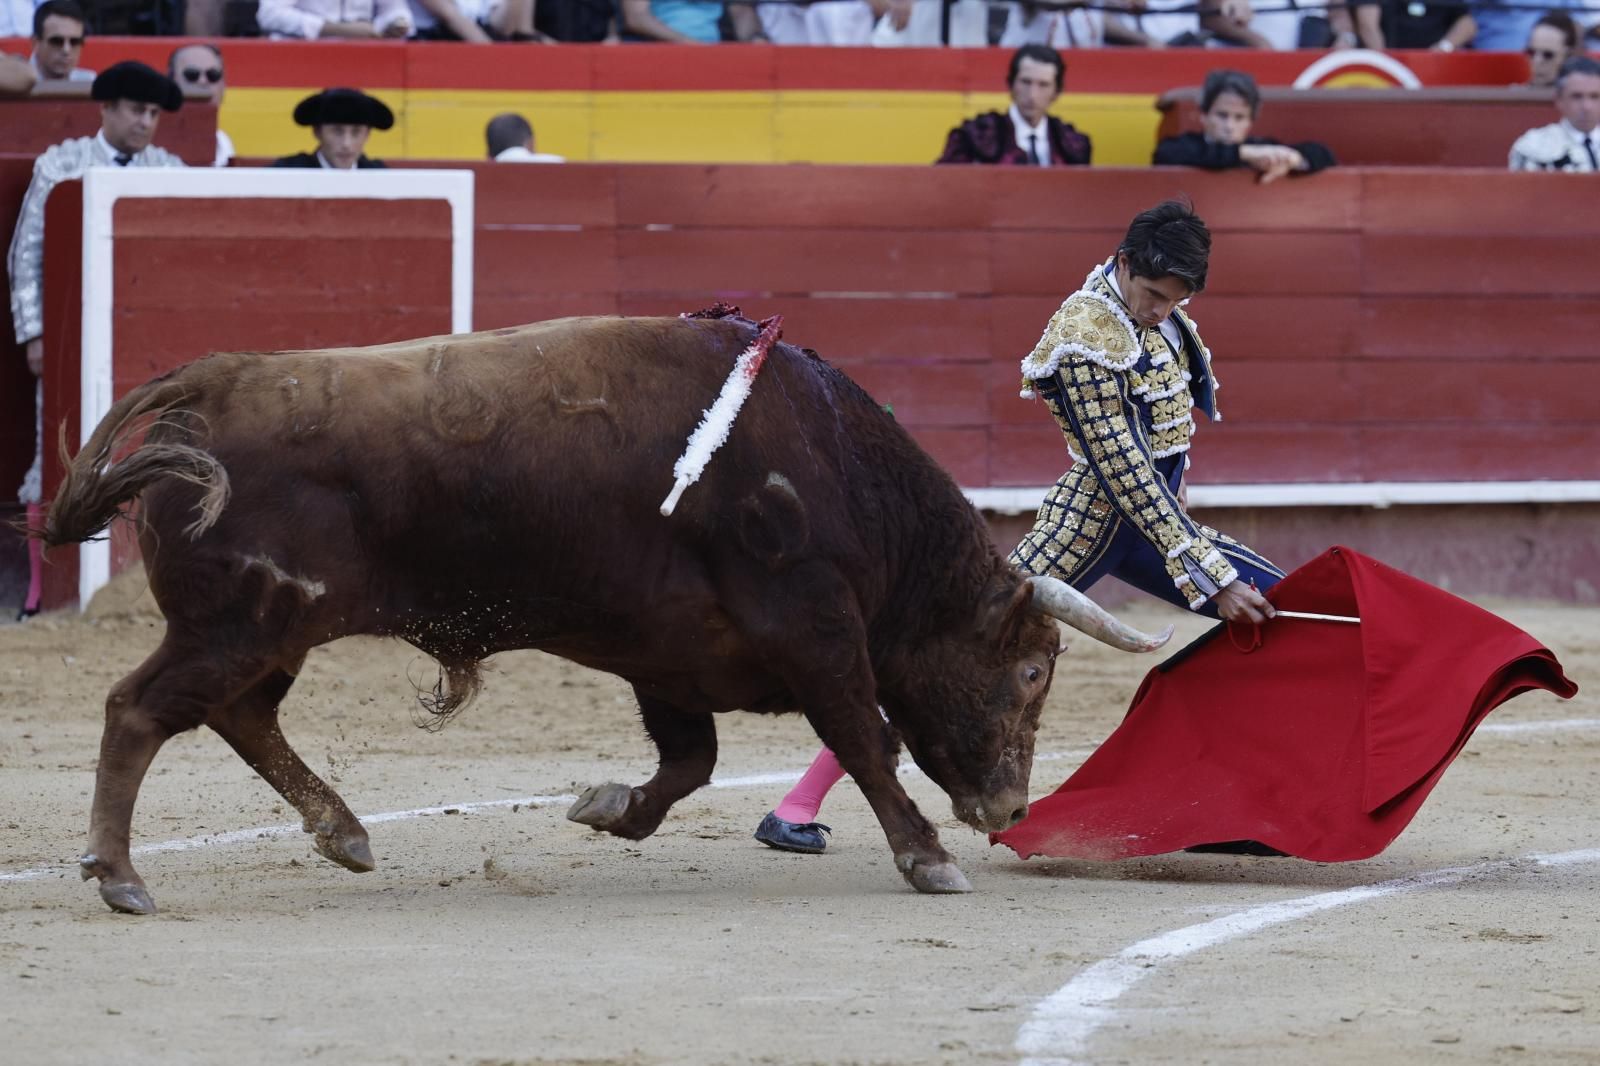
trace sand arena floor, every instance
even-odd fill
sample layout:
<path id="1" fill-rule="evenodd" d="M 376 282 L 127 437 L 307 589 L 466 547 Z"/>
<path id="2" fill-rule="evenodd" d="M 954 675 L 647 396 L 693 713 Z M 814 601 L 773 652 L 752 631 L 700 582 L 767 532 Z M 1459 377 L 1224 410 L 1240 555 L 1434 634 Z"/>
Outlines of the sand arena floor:
<path id="1" fill-rule="evenodd" d="M 749 833 L 814 752 L 804 721 L 730 714 L 720 722 L 719 784 L 682 802 L 656 837 L 634 845 L 564 821 L 562 796 L 601 780 L 643 781 L 654 762 L 623 684 L 535 652 L 492 659 L 483 698 L 439 736 L 412 727 L 412 678 L 432 682 L 431 663 L 403 644 L 355 638 L 314 652 L 283 708 L 287 736 L 362 815 L 444 808 L 369 825 L 378 871 L 356 876 L 318 858 L 298 832 L 256 832 L 293 823 L 292 813 L 215 735 L 202 731 L 169 742 L 146 781 L 134 825 L 136 845 L 212 839 L 135 858 L 163 912 L 142 920 L 110 913 L 70 865 L 83 846 L 104 694 L 156 644 L 161 622 L 136 584 L 119 581 L 86 617 L 49 616 L 0 630 L 0 1054 L 7 1062 L 616 1064 L 723 1063 L 1307 1062 L 1600 1063 L 1600 610 L 1487 603 L 1549 644 L 1585 691 L 1569 703 L 1535 692 L 1492 714 L 1406 833 L 1378 859 L 1342 865 L 1184 854 L 1108 865 L 1019 860 L 954 822 L 943 794 L 916 774 L 906 782 L 978 890 L 967 897 L 920 897 L 904 885 L 860 793 L 843 785 L 823 813 L 835 840 L 823 857 L 781 855 L 755 844 Z M 1049 792 L 1115 724 L 1149 662 L 1078 640 L 1058 671 L 1040 740 L 1033 791 Z M 1120 612 L 1145 627 L 1177 618 L 1182 642 L 1203 627 L 1157 605 Z"/>

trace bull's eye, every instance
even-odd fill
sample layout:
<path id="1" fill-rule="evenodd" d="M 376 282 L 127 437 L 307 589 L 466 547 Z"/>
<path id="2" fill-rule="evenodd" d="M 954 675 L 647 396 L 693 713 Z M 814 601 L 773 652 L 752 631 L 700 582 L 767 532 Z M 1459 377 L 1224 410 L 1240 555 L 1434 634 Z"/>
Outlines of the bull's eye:
<path id="1" fill-rule="evenodd" d="M 1031 686 L 1037 683 L 1043 675 L 1043 671 L 1039 666 L 1029 664 L 1024 670 L 1023 678 L 1026 684 Z"/>

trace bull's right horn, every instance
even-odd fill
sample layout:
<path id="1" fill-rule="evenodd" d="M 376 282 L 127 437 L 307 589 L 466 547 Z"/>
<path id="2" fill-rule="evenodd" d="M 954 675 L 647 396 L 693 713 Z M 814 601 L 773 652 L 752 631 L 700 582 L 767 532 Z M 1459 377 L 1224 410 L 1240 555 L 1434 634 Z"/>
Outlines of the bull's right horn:
<path id="1" fill-rule="evenodd" d="M 1034 607 L 1106 644 L 1129 652 L 1147 652 L 1159 649 L 1169 641 L 1175 628 L 1169 625 L 1163 632 L 1154 636 L 1140 632 L 1120 621 L 1073 587 L 1058 579 L 1044 576 L 1029 577 Z"/>

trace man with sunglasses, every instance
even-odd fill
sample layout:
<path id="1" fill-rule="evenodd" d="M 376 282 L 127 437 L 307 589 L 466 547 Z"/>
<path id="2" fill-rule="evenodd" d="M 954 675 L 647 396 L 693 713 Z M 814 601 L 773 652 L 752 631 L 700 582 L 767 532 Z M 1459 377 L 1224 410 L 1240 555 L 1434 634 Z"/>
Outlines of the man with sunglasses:
<path id="1" fill-rule="evenodd" d="M 32 40 L 33 52 L 30 58 L 40 81 L 63 80 L 78 82 L 93 81 L 96 72 L 77 66 L 86 34 L 86 14 L 75 0 L 48 0 L 34 10 Z"/>
<path id="2" fill-rule="evenodd" d="M 52 189 L 61 182 L 82 177 L 91 167 L 184 167 L 180 158 L 151 144 L 162 111 L 178 111 L 183 94 L 173 81 L 143 63 L 127 61 L 114 64 L 93 80 L 90 96 L 101 104 L 101 129 L 93 136 L 74 138 L 48 148 L 36 161 L 10 247 L 7 263 L 11 285 L 11 308 L 17 345 L 24 347 L 29 368 L 36 378 L 42 374 L 44 329 L 42 295 L 45 206 Z M 37 528 L 42 521 L 42 422 L 36 420 L 36 455 L 17 496 L 26 508 L 28 526 Z M 42 541 L 29 540 L 30 584 L 19 619 L 38 612 L 42 575 Z M 42 408 L 42 382 L 36 384 L 36 415 Z"/>
<path id="3" fill-rule="evenodd" d="M 1585 56 L 1570 58 L 1563 66 L 1556 80 L 1555 104 L 1562 117 L 1561 121 L 1527 131 L 1513 144 L 1508 167 L 1514 171 L 1544 170 L 1583 173 L 1600 173 L 1600 62 Z"/>
<path id="4" fill-rule="evenodd" d="M 219 125 L 216 131 L 217 152 L 212 165 L 216 167 L 227 167 L 235 154 L 231 139 L 220 127 L 220 111 L 226 91 L 225 74 L 221 52 L 216 46 L 206 43 L 179 46 L 169 56 L 168 75 L 186 94 L 205 93 L 207 101 L 217 107 Z"/>

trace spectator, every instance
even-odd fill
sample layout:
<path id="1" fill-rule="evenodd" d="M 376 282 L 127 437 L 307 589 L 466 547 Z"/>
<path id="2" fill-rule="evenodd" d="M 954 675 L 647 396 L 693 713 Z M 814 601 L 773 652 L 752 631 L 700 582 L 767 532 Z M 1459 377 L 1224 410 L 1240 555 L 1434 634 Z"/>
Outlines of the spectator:
<path id="1" fill-rule="evenodd" d="M 756 8 L 763 33 L 774 43 L 788 45 L 868 46 L 874 45 L 874 32 L 880 20 L 888 19 L 888 28 L 898 33 L 909 26 L 914 0 L 821 0 L 810 5 L 787 2 L 758 4 Z"/>
<path id="2" fill-rule="evenodd" d="M 726 13 L 733 40 L 743 42 L 768 40 L 752 3 L 719 0 L 621 0 L 623 27 L 631 36 L 649 40 L 688 43 L 719 43 L 723 38 L 721 23 Z"/>
<path id="3" fill-rule="evenodd" d="M 1568 59 L 1557 76 L 1555 103 L 1562 117 L 1560 122 L 1530 130 L 1517 139 L 1510 152 L 1509 166 L 1512 171 L 1540 170 L 1574 172 L 1600 172 L 1600 62 L 1584 56 Z"/>
<path id="4" fill-rule="evenodd" d="M 1567 59 L 1580 52 L 1580 31 L 1572 17 L 1564 12 L 1552 11 L 1541 17 L 1534 25 L 1529 35 L 1525 50 L 1530 66 L 1529 86 L 1545 88 L 1553 87 L 1557 76 Z"/>
<path id="5" fill-rule="evenodd" d="M 275 39 L 306 39 L 335 38 L 348 39 L 403 38 L 411 35 L 412 21 L 407 0 L 260 0 L 257 12 L 257 22 L 262 32 Z"/>
<path id="6" fill-rule="evenodd" d="M 1316 141 L 1289 146 L 1268 138 L 1249 136 L 1260 109 L 1260 91 L 1252 76 L 1238 71 L 1219 69 L 1208 73 L 1201 96 L 1203 132 L 1182 134 L 1162 140 L 1155 150 L 1153 162 L 1159 166 L 1190 166 L 1216 170 L 1248 167 L 1258 171 L 1262 185 L 1290 173 L 1313 173 L 1335 164 L 1331 150 Z"/>
<path id="7" fill-rule="evenodd" d="M 1472 0 L 1420 0 L 1410 3 L 1386 2 L 1382 0 L 1351 0 L 1355 34 L 1361 46 L 1372 49 L 1413 49 L 1449 52 L 1468 46 L 1477 32 L 1477 24 L 1469 5 Z M 1345 32 L 1346 22 L 1335 21 L 1335 29 Z"/>
<path id="8" fill-rule="evenodd" d="M 1007 17 L 998 42 L 999 47 L 1014 48 L 1030 43 L 1047 45 L 1054 48 L 1095 48 L 1110 44 L 1155 48 L 1164 47 L 1165 42 L 1139 30 L 1116 13 L 1097 6 L 1043 7 L 1014 0 L 1006 5 Z M 1125 6 L 1129 11 L 1145 9 L 1143 0 L 1120 0 L 1110 6 Z"/>
<path id="9" fill-rule="evenodd" d="M 101 103 L 101 127 L 95 135 L 72 139 L 50 147 L 36 160 L 11 243 L 8 258 L 15 341 L 25 348 L 28 366 L 37 379 L 42 373 L 44 328 L 42 294 L 43 243 L 46 200 L 55 186 L 62 181 L 79 178 L 92 166 L 183 167 L 179 158 L 151 144 L 162 110 L 177 111 L 183 98 L 177 84 L 142 63 L 118 62 L 94 79 L 90 96 Z M 17 496 L 26 506 L 28 527 L 37 528 L 42 520 L 42 382 L 36 384 L 36 454 Z M 38 613 L 43 560 L 41 541 L 29 539 L 30 583 L 19 618 Z"/>
<path id="10" fill-rule="evenodd" d="M 526 119 L 518 113 L 503 113 L 492 118 L 486 126 L 486 136 L 489 158 L 496 162 L 539 163 L 560 163 L 566 161 L 562 156 L 536 152 L 534 148 L 534 131 Z"/>
<path id="11" fill-rule="evenodd" d="M 1257 13 L 1249 0 L 1203 0 L 1199 22 L 1203 32 L 1218 40 L 1231 45 L 1262 49 L 1293 50 L 1299 45 L 1301 13 L 1290 6 L 1270 0 L 1268 6 L 1274 9 Z"/>
<path id="12" fill-rule="evenodd" d="M 367 158 L 363 152 L 372 129 L 387 130 L 393 126 L 393 112 L 379 100 L 356 89 L 339 87 L 326 89 L 301 101 L 295 108 L 293 118 L 298 125 L 312 127 L 318 146 L 312 154 L 304 152 L 278 159 L 271 166 L 282 168 L 336 169 L 343 170 L 385 168 L 385 163 Z"/>
<path id="13" fill-rule="evenodd" d="M 235 154 L 231 139 L 220 127 L 220 111 L 226 91 L 225 71 L 220 50 L 214 45 L 202 43 L 181 46 L 173 50 L 169 57 L 168 77 L 183 88 L 202 91 L 207 94 L 207 101 L 219 109 L 219 125 L 216 131 L 217 149 L 213 167 L 227 167 Z"/>
<path id="14" fill-rule="evenodd" d="M 1007 72 L 1012 101 L 1007 113 L 985 112 L 950 131 L 944 151 L 936 163 L 969 163 L 1042 166 L 1087 165 L 1091 157 L 1091 140 L 1068 123 L 1046 113 L 1063 89 L 1065 65 L 1059 53 L 1047 46 L 1030 43 L 1014 52 Z"/>
<path id="15" fill-rule="evenodd" d="M 1477 30 L 1471 44 L 1479 51 L 1515 51 L 1524 47 L 1541 15 L 1541 11 L 1566 10 L 1576 13 L 1590 7 L 1590 0 L 1548 0 L 1537 6 L 1527 3 L 1506 5 L 1484 4 L 1475 11 Z"/>
<path id="16" fill-rule="evenodd" d="M 540 0 L 535 5 L 535 34 L 552 41 L 578 43 L 615 43 L 619 41 L 618 13 L 615 0 Z"/>
<path id="17" fill-rule="evenodd" d="M 47 0 L 34 10 L 32 37 L 33 53 L 30 59 L 40 82 L 51 80 L 94 81 L 96 72 L 78 66 L 85 35 L 86 19 L 84 11 L 75 0 Z"/>
<path id="18" fill-rule="evenodd" d="M 0 38 L 19 38 L 32 35 L 33 30 L 34 5 L 33 0 L 0 0 Z"/>
<path id="19" fill-rule="evenodd" d="M 543 36 L 534 31 L 534 0 L 408 0 L 415 38 L 427 40 L 462 41 L 473 43 L 488 43 L 495 40 L 510 41 L 542 40 Z"/>
<path id="20" fill-rule="evenodd" d="M 37 80 L 37 76 L 33 66 L 26 60 L 18 56 L 0 53 L 0 97 L 15 97 L 26 96 L 33 88 Z"/>

